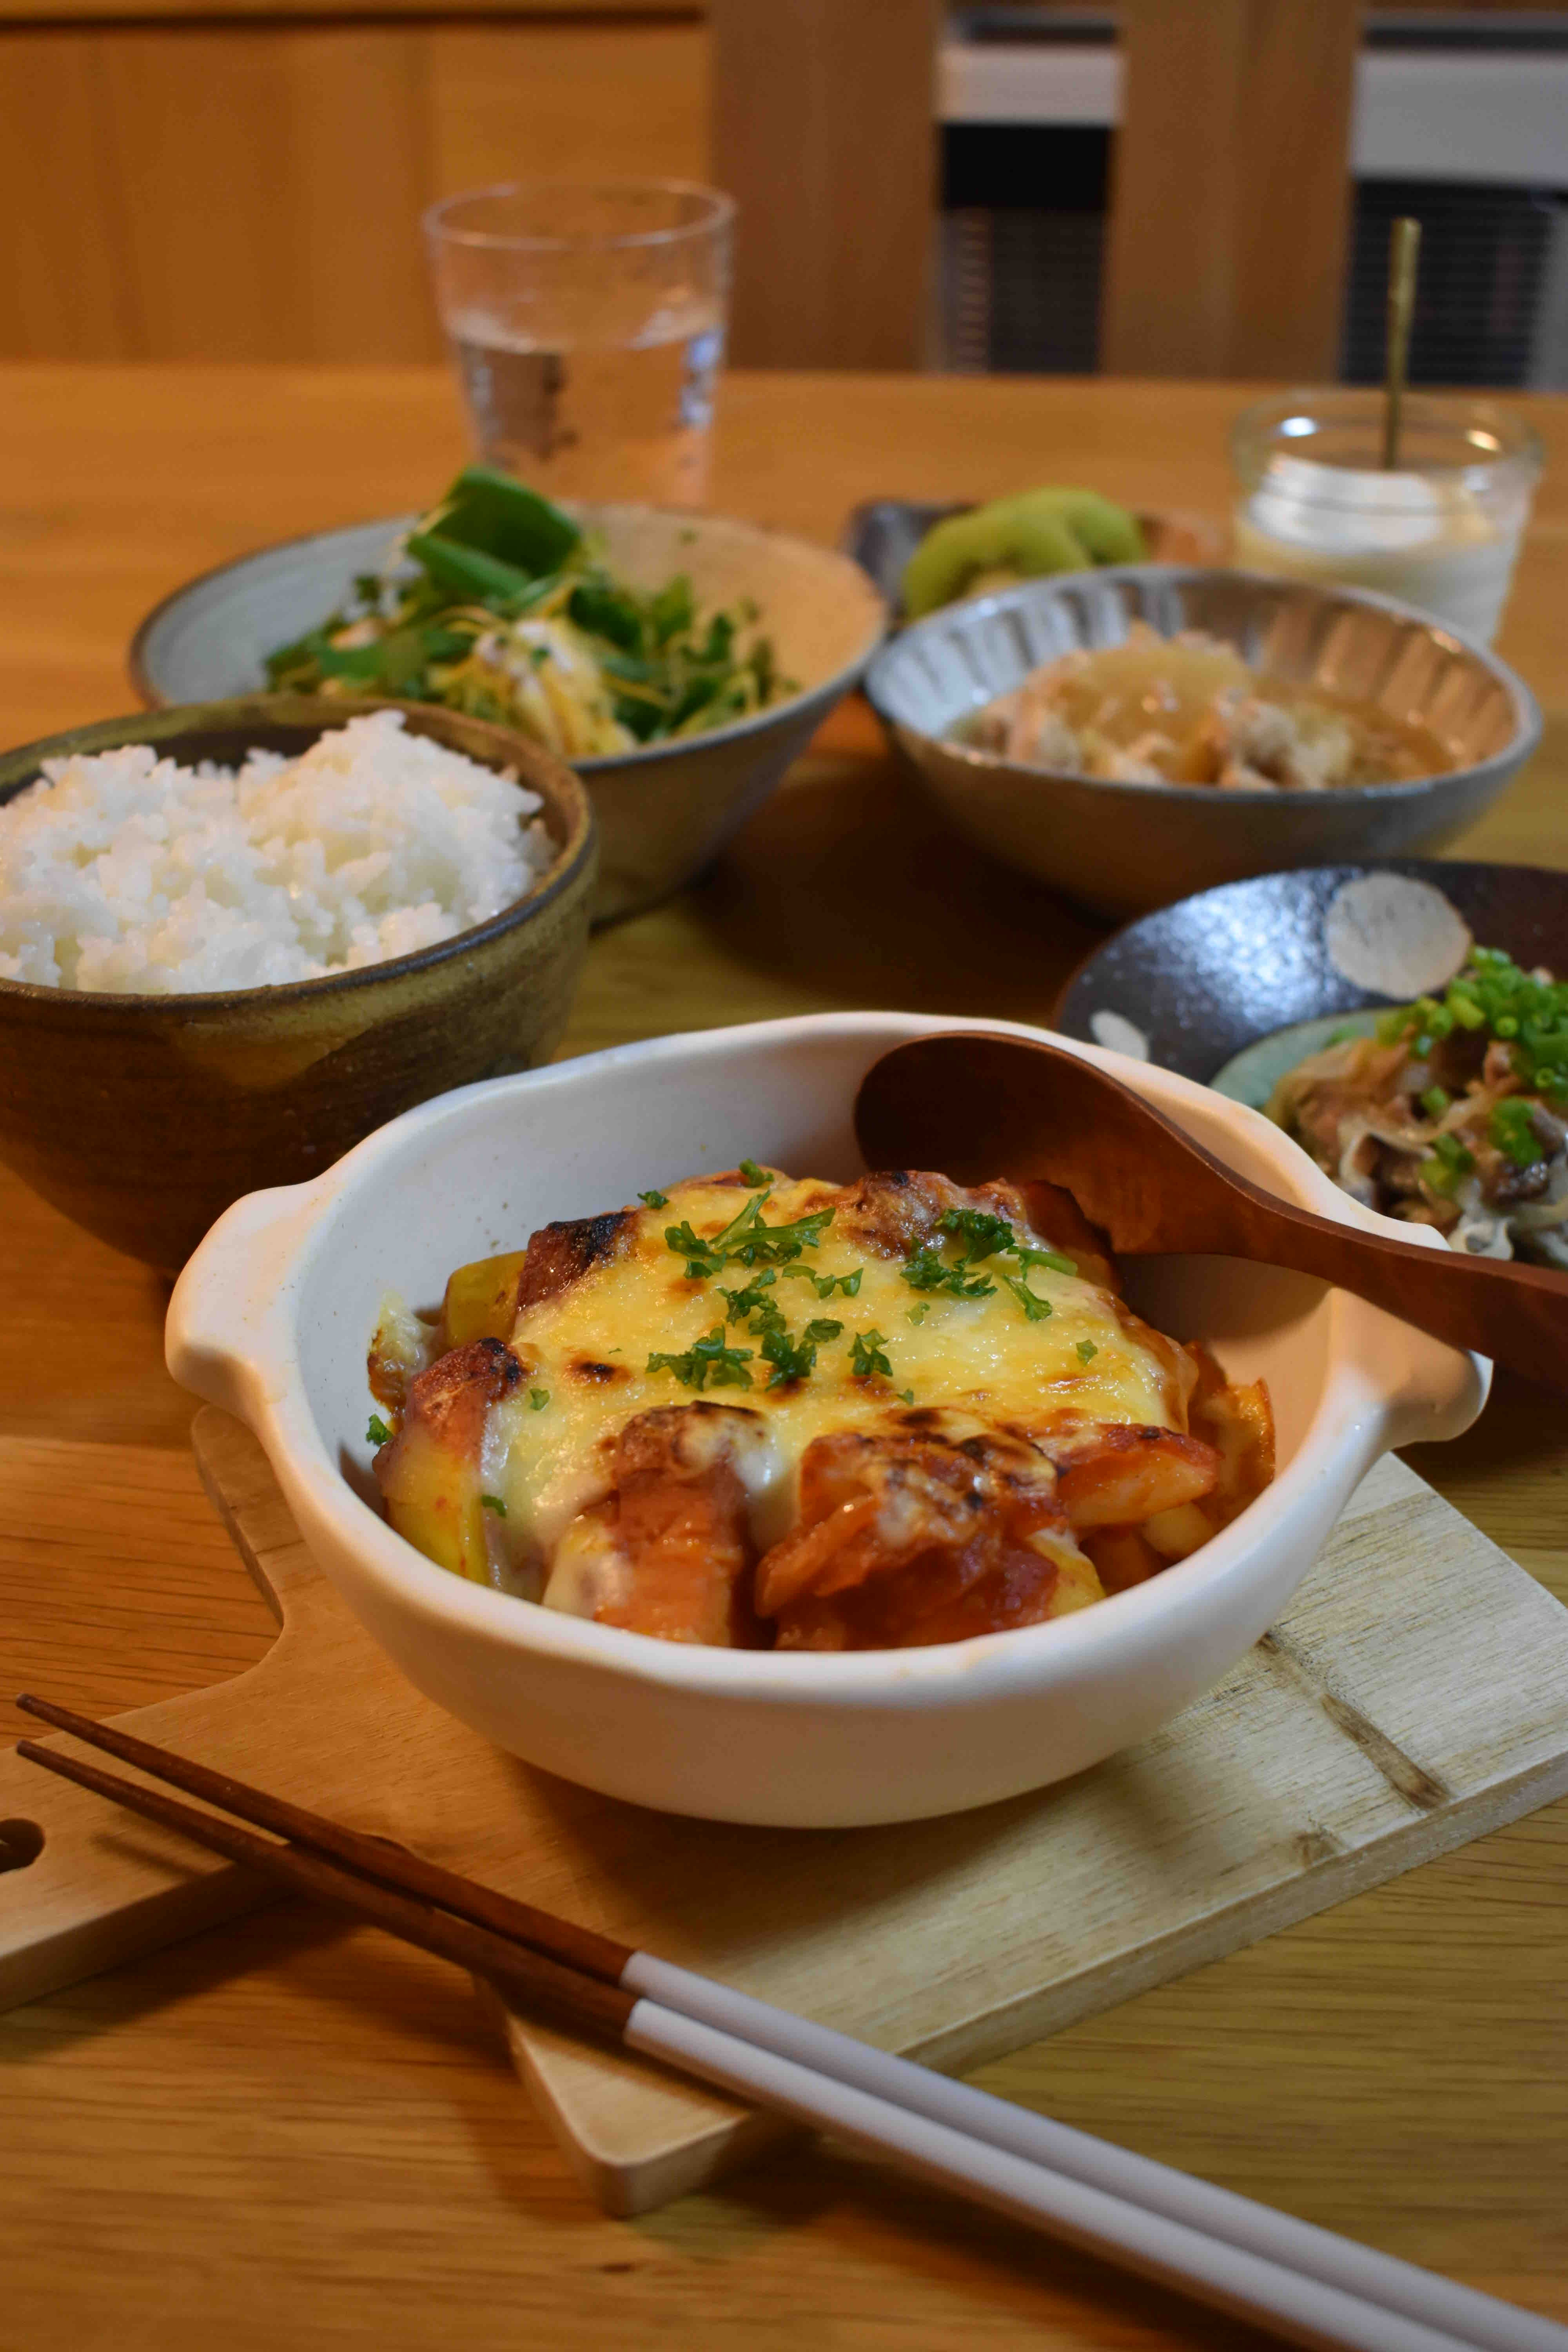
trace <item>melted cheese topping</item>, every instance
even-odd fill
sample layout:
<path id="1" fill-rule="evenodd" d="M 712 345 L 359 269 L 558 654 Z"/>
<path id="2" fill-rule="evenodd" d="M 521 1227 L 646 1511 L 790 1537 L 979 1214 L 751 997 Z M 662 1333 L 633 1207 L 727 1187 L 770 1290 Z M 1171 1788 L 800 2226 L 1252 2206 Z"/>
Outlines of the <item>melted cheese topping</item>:
<path id="1" fill-rule="evenodd" d="M 1168 1348 L 1098 1285 L 1036 1265 L 1026 1279 L 1052 1313 L 1034 1320 L 1000 1277 L 1018 1271 L 1016 1259 L 990 1257 L 973 1268 L 996 1284 L 982 1299 L 916 1291 L 902 1278 L 902 1258 L 880 1255 L 830 1226 L 795 1263 L 818 1276 L 861 1274 L 858 1294 L 820 1299 L 814 1286 L 781 1265 L 768 1292 L 796 1339 L 818 1318 L 842 1323 L 838 1337 L 820 1342 L 812 1375 L 774 1387 L 756 1334 L 728 1320 L 722 1288 L 743 1289 L 759 1270 L 731 1264 L 715 1279 L 691 1279 L 664 1235 L 684 1219 L 705 1239 L 730 1223 L 748 1197 L 735 1186 L 695 1181 L 671 1188 L 666 1208 L 640 1211 L 607 1258 L 519 1317 L 510 1346 L 525 1370 L 523 1383 L 491 1412 L 483 1457 L 486 1490 L 505 1496 L 504 1540 L 514 1579 L 550 1562 L 573 1520 L 612 1490 L 615 1441 L 630 1417 L 654 1407 L 688 1404 L 697 1392 L 667 1369 L 648 1370 L 649 1354 L 683 1354 L 721 1323 L 725 1346 L 749 1350 L 750 1386 L 706 1384 L 705 1399 L 757 1413 L 762 1443 L 745 1447 L 736 1463 L 751 1496 L 753 1539 L 764 1549 L 787 1532 L 798 1514 L 798 1464 L 813 1439 L 836 1431 L 895 1425 L 909 1406 L 950 1408 L 978 1422 L 1042 1429 L 1066 1411 L 1089 1421 L 1184 1429 L 1184 1406 Z M 778 1180 L 763 1213 L 767 1226 L 793 1223 L 832 1190 L 807 1181 Z M 851 1352 L 854 1336 L 877 1330 L 891 1376 L 854 1377 Z M 534 1410 L 530 1391 L 548 1390 L 549 1403 Z M 545 1594 L 556 1605 L 574 1605 L 563 1590 Z M 1018 1239 L 1038 1243 L 1021 1224 Z"/>

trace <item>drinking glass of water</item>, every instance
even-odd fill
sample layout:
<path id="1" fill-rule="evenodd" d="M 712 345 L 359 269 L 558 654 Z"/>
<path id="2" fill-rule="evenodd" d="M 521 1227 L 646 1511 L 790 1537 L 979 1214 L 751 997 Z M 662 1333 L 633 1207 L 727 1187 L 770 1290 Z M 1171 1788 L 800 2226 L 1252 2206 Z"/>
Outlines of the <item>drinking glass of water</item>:
<path id="1" fill-rule="evenodd" d="M 709 434 L 725 336 L 734 204 L 722 193 L 679 181 L 636 181 L 586 184 L 544 181 L 501 185 L 453 196 L 435 205 L 424 218 L 438 312 L 456 361 L 480 456 L 552 495 L 699 506 L 706 501 Z"/>

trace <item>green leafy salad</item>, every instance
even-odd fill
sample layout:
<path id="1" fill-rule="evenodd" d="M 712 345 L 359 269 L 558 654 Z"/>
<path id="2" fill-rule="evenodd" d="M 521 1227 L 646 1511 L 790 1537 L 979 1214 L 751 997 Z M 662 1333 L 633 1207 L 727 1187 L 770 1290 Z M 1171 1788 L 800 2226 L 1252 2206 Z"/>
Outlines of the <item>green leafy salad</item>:
<path id="1" fill-rule="evenodd" d="M 357 579 L 352 602 L 266 660 L 273 690 L 353 697 L 379 696 L 429 701 L 514 729 L 568 758 L 585 758 L 707 731 L 762 709 L 794 688 L 778 675 L 771 640 L 756 632 L 757 610 L 747 603 L 700 614 L 689 578 L 679 573 L 650 593 L 616 579 L 589 535 L 562 509 L 498 469 L 473 465 L 458 475 L 443 499 L 393 551 L 394 569 Z"/>

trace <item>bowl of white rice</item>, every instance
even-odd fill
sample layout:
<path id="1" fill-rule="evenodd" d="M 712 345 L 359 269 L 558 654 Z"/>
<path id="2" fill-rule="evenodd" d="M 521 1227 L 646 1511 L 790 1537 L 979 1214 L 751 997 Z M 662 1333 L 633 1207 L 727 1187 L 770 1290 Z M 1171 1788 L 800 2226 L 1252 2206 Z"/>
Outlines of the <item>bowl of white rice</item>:
<path id="1" fill-rule="evenodd" d="M 427 705 L 363 704 L 272 695 L 107 720 L 0 757 L 0 1157 L 48 1201 L 112 1245 L 166 1271 L 176 1270 L 216 1215 L 241 1193 L 311 1176 L 389 1118 L 445 1089 L 546 1061 L 563 1034 L 586 943 L 597 845 L 585 793 L 569 766 L 507 730 Z"/>

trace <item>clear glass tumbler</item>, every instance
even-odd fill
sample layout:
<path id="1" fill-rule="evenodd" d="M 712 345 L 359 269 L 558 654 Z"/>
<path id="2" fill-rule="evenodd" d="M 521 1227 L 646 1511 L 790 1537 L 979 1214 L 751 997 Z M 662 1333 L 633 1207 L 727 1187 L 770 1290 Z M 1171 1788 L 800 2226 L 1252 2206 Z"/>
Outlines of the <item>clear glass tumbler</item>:
<path id="1" fill-rule="evenodd" d="M 1235 555 L 1239 565 L 1258 572 L 1372 588 L 1424 610 L 1482 642 L 1489 642 L 1499 625 L 1542 461 L 1541 446 L 1531 428 L 1484 401 L 1405 394 L 1397 468 L 1381 467 L 1384 400 L 1379 389 L 1298 390 L 1272 396 L 1245 410 L 1233 429 L 1230 447 L 1240 492 L 1235 516 Z"/>
<path id="2" fill-rule="evenodd" d="M 734 204 L 722 193 L 681 182 L 636 181 L 594 184 L 541 182 L 501 185 L 453 196 L 433 205 L 424 219 L 438 313 L 456 362 L 479 454 L 550 494 L 700 507 L 706 500 L 709 433 L 725 338 Z"/>

